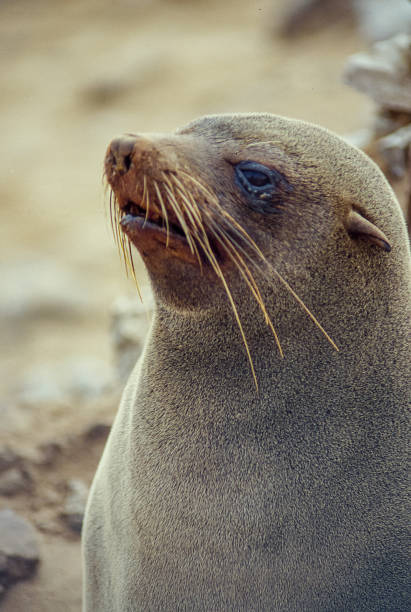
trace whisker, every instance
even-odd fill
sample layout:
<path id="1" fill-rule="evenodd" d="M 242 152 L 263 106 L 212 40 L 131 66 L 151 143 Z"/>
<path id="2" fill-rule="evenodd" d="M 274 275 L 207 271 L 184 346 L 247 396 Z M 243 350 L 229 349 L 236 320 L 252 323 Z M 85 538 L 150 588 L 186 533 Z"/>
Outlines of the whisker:
<path id="1" fill-rule="evenodd" d="M 221 208 L 217 196 L 213 193 L 203 184 L 197 179 L 196 179 L 186 172 L 182 170 L 178 171 L 185 176 L 195 184 L 199 189 L 205 193 L 212 202 L 217 205 L 218 208 Z"/>
<path id="2" fill-rule="evenodd" d="M 224 234 L 236 249 L 237 251 L 241 252 L 244 258 L 248 260 L 251 265 L 253 266 L 254 270 L 263 275 L 267 275 L 266 274 L 263 269 L 255 260 L 251 255 L 231 234 L 233 233 L 245 242 L 249 246 L 254 250 L 252 242 L 246 239 L 250 237 L 245 233 L 241 233 L 235 229 L 232 225 L 229 225 L 229 233 L 213 219 L 213 216 L 208 211 L 204 211 L 208 219 L 208 223 L 211 223 L 218 228 L 218 230 L 224 233 Z M 265 268 L 267 268 L 268 262 L 264 261 L 265 265 Z"/>
<path id="3" fill-rule="evenodd" d="M 259 255 L 265 263 L 268 263 L 265 258 L 263 254 L 255 242 L 244 229 L 226 210 L 222 208 L 218 199 L 216 195 L 214 194 L 206 187 L 199 181 L 184 171 L 179 171 L 186 176 L 204 192 L 211 200 L 216 206 L 217 210 L 222 213 L 224 217 L 230 221 L 231 225 L 231 229 L 233 225 L 238 231 L 239 233 L 248 243 Z"/>
<path id="4" fill-rule="evenodd" d="M 119 254 L 119 255 L 125 266 L 126 275 L 128 278 L 129 271 L 135 283 L 140 300 L 142 301 L 142 296 L 136 276 L 130 240 L 128 238 L 122 231 L 120 225 L 120 220 L 123 215 L 118 206 L 116 197 L 112 189 L 110 188 L 109 200 L 110 222 L 113 235 Z"/>
<path id="5" fill-rule="evenodd" d="M 164 187 L 169 197 L 169 201 L 172 208 L 175 213 L 180 224 L 186 236 L 191 251 L 194 255 L 194 244 L 192 238 L 191 233 L 186 223 L 182 212 L 175 197 L 172 187 L 169 183 L 166 175 L 164 175 L 165 182 Z"/>
<path id="6" fill-rule="evenodd" d="M 234 314 L 236 321 L 242 337 L 243 343 L 245 347 L 257 393 L 259 389 L 253 361 L 252 359 L 250 350 L 237 308 L 224 276 L 212 250 L 209 243 L 204 243 L 201 238 L 198 238 L 202 247 L 208 258 L 217 276 L 220 278 Z"/>
<path id="7" fill-rule="evenodd" d="M 174 175 L 173 178 L 176 184 L 181 196 L 196 218 L 197 222 L 202 225 L 202 220 L 200 212 L 197 204 L 193 201 L 190 203 L 187 196 L 188 196 L 189 192 L 187 192 L 185 185 L 179 180 L 177 176 Z"/>
<path id="8" fill-rule="evenodd" d="M 176 189 L 185 206 L 184 210 L 190 221 L 194 232 L 194 238 L 198 235 L 199 230 L 204 237 L 207 237 L 206 231 L 204 227 L 202 217 L 198 205 L 194 201 L 190 193 L 186 191 L 185 187 L 177 177 L 173 174 L 172 178 L 176 185 Z M 202 265 L 201 258 L 196 247 L 194 239 L 194 245 L 196 252 L 197 258 L 199 262 L 201 271 L 202 271 Z"/>
<path id="9" fill-rule="evenodd" d="M 145 219 L 143 225 L 143 229 L 148 219 L 149 213 L 149 197 L 147 187 L 147 179 L 145 173 L 143 176 L 143 189 L 142 202 L 143 206 L 145 206 L 146 210 Z"/>
<path id="10" fill-rule="evenodd" d="M 326 331 L 315 316 L 309 309 L 304 302 L 275 268 L 268 262 L 258 246 L 255 242 L 236 220 L 228 213 L 222 209 L 221 209 L 224 214 L 239 230 L 246 241 L 260 257 L 262 261 L 267 267 L 280 281 L 286 288 L 322 333 L 337 352 L 339 348 Z"/>
<path id="11" fill-rule="evenodd" d="M 230 237 L 223 231 L 217 227 L 217 231 L 215 235 L 220 234 L 220 235 L 224 242 L 225 250 L 240 272 L 249 287 L 261 310 L 267 324 L 270 328 L 280 353 L 282 359 L 284 355 L 278 335 L 267 312 L 263 299 L 253 276 L 251 272 L 242 257 L 241 257 L 232 243 Z"/>
<path id="12" fill-rule="evenodd" d="M 167 235 L 166 240 L 166 248 L 168 247 L 169 243 L 169 224 L 167 210 L 165 206 L 163 198 L 161 194 L 161 192 L 156 181 L 153 181 L 154 185 L 160 205 L 163 214 L 163 218 L 165 222 L 166 226 Z"/>
<path id="13" fill-rule="evenodd" d="M 115 193 L 113 199 L 111 199 L 110 203 L 112 214 L 112 221 L 113 233 L 115 242 L 120 257 L 122 260 L 122 255 L 120 243 L 119 217 L 118 205 L 116 195 L 115 197 Z"/>
<path id="14" fill-rule="evenodd" d="M 170 199 L 171 204 L 182 227 L 188 242 L 191 252 L 196 255 L 200 268 L 202 274 L 202 263 L 200 255 L 197 246 L 195 242 L 195 238 L 197 231 L 192 219 L 190 211 L 184 208 L 184 211 L 194 228 L 190 229 L 185 221 L 182 213 L 175 197 L 174 193 L 170 192 L 170 191 L 167 185 L 165 185 L 165 189 L 168 191 Z"/>
<path id="15" fill-rule="evenodd" d="M 203 224 L 201 222 L 202 235 L 201 237 L 197 235 L 197 239 L 202 247 L 216 274 L 220 278 L 229 301 L 242 338 L 243 343 L 245 347 L 257 393 L 259 388 L 255 370 L 249 346 L 238 311 L 237 307 L 222 271 L 215 256 L 204 228 Z M 195 204 L 192 199 L 191 193 L 188 193 L 190 200 L 195 209 Z"/>
<path id="16" fill-rule="evenodd" d="M 270 267 L 273 272 L 280 281 L 287 289 L 310 318 L 337 352 L 339 352 L 339 348 L 322 326 L 314 315 L 309 309 L 303 301 L 284 278 L 281 275 L 277 270 L 270 265 Z"/>
<path id="17" fill-rule="evenodd" d="M 136 286 L 140 301 L 143 303 L 143 300 L 142 295 L 138 281 L 136 277 L 135 269 L 132 251 L 131 243 L 127 236 L 128 251 L 129 255 L 129 261 L 131 265 L 131 271 L 134 282 Z"/>
<path id="18" fill-rule="evenodd" d="M 125 252 L 124 239 L 124 235 L 120 233 L 119 237 L 120 253 L 120 258 L 123 263 L 125 268 L 126 276 L 128 279 L 129 273 Z"/>
<path id="19" fill-rule="evenodd" d="M 180 188 L 178 186 L 177 189 L 178 193 L 183 200 L 186 207 L 185 210 L 188 215 L 190 215 L 191 221 L 195 232 L 201 231 L 202 235 L 206 233 L 202 218 L 197 207 L 197 206 L 192 197 L 188 192 L 186 193 L 181 192 Z"/>
<path id="20" fill-rule="evenodd" d="M 114 227 L 113 216 L 113 192 L 110 188 L 109 199 L 109 204 L 110 220 L 111 228 L 113 235 L 114 239 L 115 237 Z"/>

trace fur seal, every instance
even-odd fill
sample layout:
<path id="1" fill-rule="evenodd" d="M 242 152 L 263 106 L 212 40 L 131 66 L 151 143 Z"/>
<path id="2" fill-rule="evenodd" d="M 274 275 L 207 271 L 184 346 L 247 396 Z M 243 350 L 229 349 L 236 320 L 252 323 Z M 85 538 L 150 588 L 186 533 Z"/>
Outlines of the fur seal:
<path id="1" fill-rule="evenodd" d="M 143 355 L 128 383 L 92 486 L 84 526 L 84 611 L 89 612 L 171 611 L 252 611 L 397 612 L 409 610 L 406 492 L 406 428 L 410 394 L 409 356 L 410 258 L 406 230 L 400 208 L 384 176 L 370 159 L 332 133 L 311 124 L 267 114 L 206 116 L 169 135 L 126 135 L 112 141 L 106 154 L 105 173 L 114 195 L 113 224 L 126 259 L 131 260 L 124 235 L 137 247 L 149 271 L 157 307 Z"/>

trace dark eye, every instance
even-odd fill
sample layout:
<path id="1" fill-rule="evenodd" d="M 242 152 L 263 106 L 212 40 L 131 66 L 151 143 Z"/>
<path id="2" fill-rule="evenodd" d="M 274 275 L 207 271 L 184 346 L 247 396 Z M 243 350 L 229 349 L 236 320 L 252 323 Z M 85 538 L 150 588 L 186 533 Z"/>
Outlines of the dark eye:
<path id="1" fill-rule="evenodd" d="M 248 196 L 264 200 L 271 197 L 277 190 L 277 179 L 275 171 L 263 165 L 253 161 L 244 161 L 239 163 L 235 166 L 236 182 Z"/>
<path id="2" fill-rule="evenodd" d="M 281 211 L 282 207 L 282 202 L 285 194 L 293 190 L 286 177 L 277 170 L 251 160 L 246 160 L 238 163 L 234 166 L 235 178 L 236 183 L 246 197 L 246 202 L 250 208 L 260 213 L 276 213 Z"/>
<path id="3" fill-rule="evenodd" d="M 246 180 L 253 186 L 258 187 L 262 187 L 272 185 L 270 178 L 267 174 L 263 172 L 258 170 L 246 169 L 241 169 L 241 171 Z"/>

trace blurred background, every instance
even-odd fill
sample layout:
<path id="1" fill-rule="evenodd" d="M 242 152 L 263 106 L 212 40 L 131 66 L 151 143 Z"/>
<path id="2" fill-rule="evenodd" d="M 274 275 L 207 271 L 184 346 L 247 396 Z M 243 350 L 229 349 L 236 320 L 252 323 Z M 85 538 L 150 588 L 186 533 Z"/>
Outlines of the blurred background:
<path id="1" fill-rule="evenodd" d="M 121 132 L 170 131 L 205 113 L 265 111 L 313 121 L 338 132 L 376 157 L 392 182 L 405 208 L 409 197 L 409 126 L 411 110 L 409 39 L 410 3 L 405 0 L 378 3 L 392 8 L 381 15 L 371 0 L 340 2 L 336 0 L 191 0 L 0 0 L 0 169 L 1 234 L 0 489 L 0 608 L 6 612 L 80 612 L 81 588 L 80 528 L 87 492 L 117 406 L 123 382 L 140 349 L 149 323 L 150 295 L 142 267 L 136 254 L 137 273 L 145 298 L 142 306 L 136 299 L 135 283 L 128 280 L 112 239 L 102 175 L 104 152 L 111 138 Z M 400 31 L 406 37 L 382 51 L 373 50 L 374 41 L 389 39 Z M 396 141 L 384 149 L 380 142 L 394 134 Z M 405 100 L 399 105 L 396 87 L 400 88 Z"/>

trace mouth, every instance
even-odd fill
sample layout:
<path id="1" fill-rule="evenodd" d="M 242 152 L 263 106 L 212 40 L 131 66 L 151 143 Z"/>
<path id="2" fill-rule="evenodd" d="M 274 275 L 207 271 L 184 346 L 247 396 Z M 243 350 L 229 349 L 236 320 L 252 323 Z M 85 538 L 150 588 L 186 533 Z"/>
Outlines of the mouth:
<path id="1" fill-rule="evenodd" d="M 137 203 L 127 199 L 126 204 L 120 204 L 121 219 L 120 224 L 124 232 L 131 238 L 137 232 L 149 232 L 157 237 L 160 242 L 169 242 L 171 239 L 188 244 L 186 236 L 181 227 L 175 222 L 168 218 L 167 220 L 154 208 L 148 211 Z"/>
<path id="2" fill-rule="evenodd" d="M 127 200 L 126 204 L 120 205 L 120 209 L 122 216 L 120 224 L 126 234 L 135 227 L 141 228 L 141 231 L 145 229 L 158 232 L 160 236 L 164 235 L 167 240 L 167 235 L 185 241 L 187 244 L 187 239 L 185 233 L 179 225 L 169 219 L 165 220 L 163 216 L 155 209 L 147 211 L 146 209 L 131 200 Z"/>
<path id="3" fill-rule="evenodd" d="M 204 257 L 199 248 L 196 253 L 191 247 L 184 231 L 173 214 L 169 211 L 163 216 L 156 205 L 151 205 L 148 210 L 137 202 L 129 199 L 121 199 L 117 197 L 117 203 L 119 214 L 119 224 L 121 229 L 147 262 L 165 258 L 175 258 L 198 267 L 200 258 L 203 264 Z"/>
<path id="4" fill-rule="evenodd" d="M 164 256 L 167 252 L 172 256 L 204 269 L 211 268 L 209 258 L 203 245 L 196 243 L 196 238 L 192 236 L 191 246 L 184 231 L 174 216 L 167 210 L 167 222 L 156 206 L 151 206 L 148 210 L 133 200 L 127 199 L 122 202 L 118 201 L 120 216 L 119 224 L 122 230 L 141 253 L 143 257 L 149 253 L 153 254 L 160 244 Z M 207 235 L 207 241 L 216 261 L 222 266 L 226 258 L 224 252 L 212 236 Z M 195 243 L 195 250 L 191 247 Z"/>

